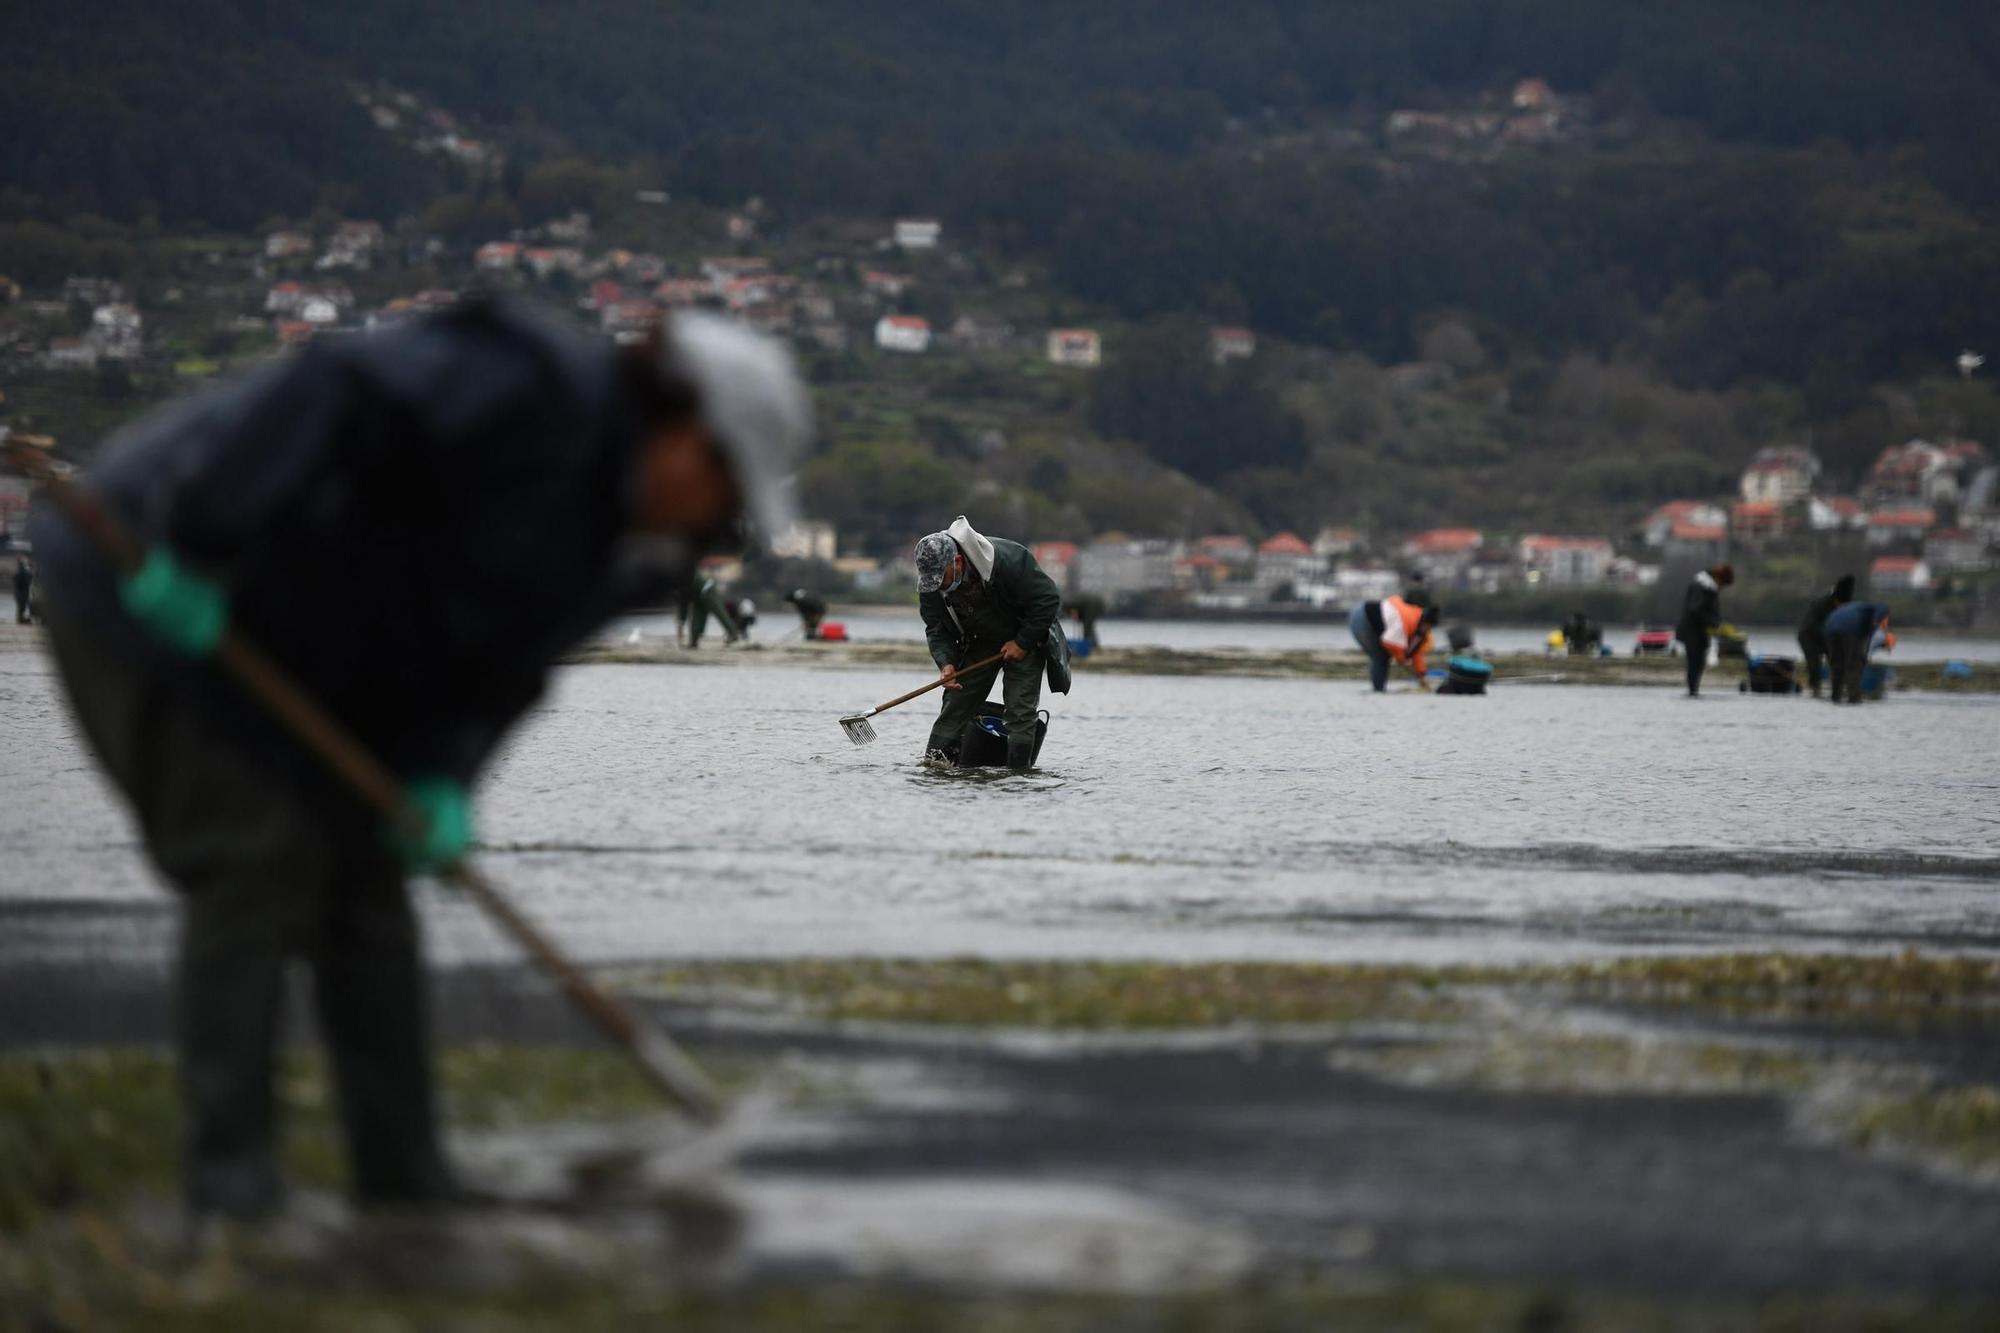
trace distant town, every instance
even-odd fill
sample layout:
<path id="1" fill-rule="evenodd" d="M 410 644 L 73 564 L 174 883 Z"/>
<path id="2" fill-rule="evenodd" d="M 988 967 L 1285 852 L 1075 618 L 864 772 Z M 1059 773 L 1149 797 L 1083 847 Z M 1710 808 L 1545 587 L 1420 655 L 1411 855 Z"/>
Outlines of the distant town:
<path id="1" fill-rule="evenodd" d="M 0 275 L 0 367 L 75 381 L 114 400 L 136 371 L 172 391 L 282 350 L 381 328 L 483 291 L 529 291 L 617 341 L 636 341 L 676 308 L 718 309 L 804 349 L 916 359 L 1008 354 L 1058 374 L 1088 376 L 1116 359 L 1117 347 L 1101 328 L 1063 324 L 1035 327 L 969 310 L 939 324 L 920 312 L 918 262 L 964 264 L 945 250 L 945 224 L 930 216 L 887 218 L 872 238 L 843 237 L 805 258 L 795 244 L 788 263 L 759 252 L 765 217 L 756 201 L 713 218 L 716 253 L 690 261 L 603 243 L 585 210 L 455 248 L 407 223 L 345 218 L 268 230 L 253 244 L 193 244 L 181 279 L 144 305 L 116 279 L 80 273 L 45 291 Z M 1694 495 L 1660 505 L 1633 531 L 1505 532 L 1468 526 L 1393 533 L 1343 524 L 1336 513 L 1313 532 L 1103 532 L 1086 541 L 1037 540 L 1047 533 L 1017 532 L 1066 590 L 1098 594 L 1115 610 L 1238 612 L 1333 610 L 1392 592 L 1417 573 L 1442 594 L 1488 598 L 1576 591 L 1639 592 L 1715 561 L 1811 571 L 1849 561 L 1870 593 L 1905 598 L 2000 569 L 2000 467 L 1975 440 L 1887 440 L 1857 494 L 1831 494 L 1809 443 L 1773 443 L 1748 461 L 1734 496 Z M 1395 112 L 1384 133 L 1448 152 L 1520 142 L 1558 142 L 1588 122 L 1588 107 L 1527 79 L 1503 107 L 1464 113 Z M 907 552 L 880 540 L 858 543 L 817 519 L 774 541 L 771 555 L 817 566 L 816 578 L 833 594 L 888 596 L 908 587 Z M 401 94 L 365 94 L 376 124 L 475 177 L 498 177 L 501 157 L 447 114 Z M 1205 355 L 1218 367 L 1261 355 L 1256 329 L 1220 323 L 1207 327 Z M 0 474 L 0 535 L 18 543 L 29 493 L 23 478 Z M 44 419 L 9 421 L 14 405 L 0 400 L 0 432 L 51 451 L 60 443 Z M 726 581 L 743 577 L 741 561 L 722 560 L 711 570 Z M 634 207 L 665 207 L 663 191 L 638 190 Z M 1026 278 L 999 273 L 1001 290 Z"/>

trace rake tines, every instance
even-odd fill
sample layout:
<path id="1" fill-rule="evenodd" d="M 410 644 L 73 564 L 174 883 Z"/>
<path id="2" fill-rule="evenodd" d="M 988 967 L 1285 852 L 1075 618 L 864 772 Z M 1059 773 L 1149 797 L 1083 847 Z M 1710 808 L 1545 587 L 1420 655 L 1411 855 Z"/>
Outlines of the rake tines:
<path id="1" fill-rule="evenodd" d="M 886 710 L 896 707 L 953 681 L 956 677 L 947 677 L 941 674 L 939 678 L 873 708 L 840 718 L 840 724 L 849 740 L 856 746 L 864 746 L 876 740 L 876 733 L 869 718 Z M 957 675 L 969 675 L 1000 663 L 1004 657 L 997 653 L 971 665 L 956 668 Z"/>

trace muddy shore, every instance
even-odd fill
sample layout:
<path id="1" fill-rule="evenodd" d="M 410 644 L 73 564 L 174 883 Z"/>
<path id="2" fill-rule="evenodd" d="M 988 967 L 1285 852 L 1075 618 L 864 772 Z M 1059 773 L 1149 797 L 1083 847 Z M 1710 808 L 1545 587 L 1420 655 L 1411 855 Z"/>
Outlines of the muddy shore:
<path id="1" fill-rule="evenodd" d="M 923 646 L 915 643 L 758 643 L 685 649 L 666 639 L 643 639 L 637 643 L 603 643 L 583 649 L 570 660 L 583 663 L 726 665 L 743 663 L 821 669 L 890 669 L 922 673 L 936 670 Z M 1101 648 L 1075 664 L 1078 675 L 1144 675 L 1359 680 L 1367 678 L 1367 660 L 1357 652 L 1323 650 L 1183 649 L 1139 646 Z M 1670 688 L 1682 684 L 1684 667 L 1679 657 L 1586 658 L 1535 654 L 1501 654 L 1488 659 L 1494 667 L 1494 684 L 1565 684 Z M 1970 678 L 1946 680 L 1939 662 L 1897 666 L 1897 688 L 1958 693 L 2000 693 L 2000 664 L 1973 664 Z M 1745 665 L 1739 660 L 1713 666 L 1706 679 L 1707 690 L 1736 691 L 1745 679 Z M 1408 675 L 1392 673 L 1392 683 Z"/>
<path id="2" fill-rule="evenodd" d="M 1177 1309 L 1186 1328 L 1314 1326 L 1312 1312 L 1356 1328 L 1842 1327 L 1971 1328 L 2000 1315 L 2000 1098 L 2000 963 L 1904 955 L 1865 959 L 1762 955 L 1547 969 L 1453 969 L 867 960 L 753 961 L 622 969 L 608 977 L 770 1108 L 743 1133 L 718 1187 L 751 1221 L 729 1285 L 706 1296 L 739 1327 L 817 1327 L 862 1291 L 925 1327 L 1001 1298 L 1057 1328 L 1094 1300 L 1107 1326 L 1143 1327 Z M 505 969 L 447 983 L 439 1017 L 463 1157 L 557 1161 L 577 1144 L 573 1116 L 629 1115 L 642 1101 L 611 1055 L 552 1056 L 582 1038 L 546 988 Z M 34 1061 L 44 1087 L 156 1088 L 161 974 L 51 970 L 12 982 L 0 1038 L 0 1085 Z M 169 1116 L 98 1090 L 110 1142 L 142 1180 L 171 1179 Z M 592 1269 L 557 1310 L 654 1308 L 660 1272 Z M 46 1264 L 82 1263 L 61 1220 L 14 1238 Z M 566 1225 L 618 1235 L 619 1215 L 565 1205 Z M 324 1126 L 324 1085 L 298 1073 L 287 1082 Z M 232 1298 L 265 1315 L 283 1285 L 241 1287 Z M 1430 1308 L 1446 1290 L 1481 1313 L 1459 1324 Z M 525 1111 L 508 1099 L 532 1084 L 543 1101 Z M 1789 1323 L 1816 1303 L 1850 1312 Z M 781 1288 L 786 1317 L 756 1313 Z M 1523 1302 L 1561 1317 L 1521 1323 Z"/>
<path id="3" fill-rule="evenodd" d="M 826 670 L 894 670 L 924 673 L 935 669 L 920 643 L 757 642 L 725 646 L 719 639 L 702 649 L 686 649 L 665 638 L 649 637 L 636 642 L 605 642 L 588 645 L 567 659 L 574 664 L 604 663 L 721 666 L 751 664 Z M 1362 680 L 1367 676 L 1366 659 L 1356 652 L 1327 650 L 1179 649 L 1155 646 L 1104 647 L 1074 665 L 1080 674 Z M 1517 653 L 1493 655 L 1494 683 L 1559 684 L 1672 687 L 1681 682 L 1683 669 L 1679 657 L 1632 657 L 1588 658 Z M 1897 689 L 1976 694 L 2000 694 L 2000 664 L 1974 663 L 1967 679 L 1945 679 L 1940 662 L 1897 665 Z M 41 629 L 0 624 L 0 652 L 41 650 Z M 1710 669 L 1706 683 L 1710 690 L 1737 690 L 1746 677 L 1744 663 L 1730 660 Z M 1405 673 L 1395 673 L 1391 682 L 1408 679 Z"/>

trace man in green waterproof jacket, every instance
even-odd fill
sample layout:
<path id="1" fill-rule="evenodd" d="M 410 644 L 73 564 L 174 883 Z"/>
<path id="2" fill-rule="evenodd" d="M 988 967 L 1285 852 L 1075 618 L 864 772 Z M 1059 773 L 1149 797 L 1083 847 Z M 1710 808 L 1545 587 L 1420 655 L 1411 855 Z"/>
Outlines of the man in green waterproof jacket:
<path id="1" fill-rule="evenodd" d="M 944 681 L 944 701 L 928 742 L 927 758 L 955 761 L 965 728 L 977 715 L 997 676 L 1002 678 L 1009 768 L 1021 772 L 1033 766 L 1041 685 L 1045 672 L 1053 692 L 1067 693 L 1070 682 L 1067 645 L 1060 628 L 1061 593 L 1023 544 L 978 534 L 962 515 L 946 530 L 921 538 L 914 558 L 928 646 Z M 977 670 L 960 670 L 998 654 L 1003 661 Z"/>

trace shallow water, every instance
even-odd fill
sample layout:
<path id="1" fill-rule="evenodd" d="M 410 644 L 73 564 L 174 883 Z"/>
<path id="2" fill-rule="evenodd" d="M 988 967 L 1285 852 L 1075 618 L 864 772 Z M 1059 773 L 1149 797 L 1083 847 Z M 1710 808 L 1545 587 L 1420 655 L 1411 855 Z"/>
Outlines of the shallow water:
<path id="1" fill-rule="evenodd" d="M 1033 775 L 930 773 L 916 764 L 933 710 L 928 698 L 877 718 L 878 744 L 850 747 L 835 719 L 910 687 L 902 673 L 743 667 L 588 666 L 566 669 L 480 792 L 488 867 L 570 946 L 595 959 L 868 952 L 1501 961 L 1670 949 L 1950 947 L 2000 950 L 2000 699 L 1904 696 L 1859 709 L 1722 692 L 1694 702 L 1667 690 L 1519 686 L 1480 700 L 1373 694 L 1353 682 L 1080 675 L 1074 696 L 1057 699 L 1042 769 Z M 79 747 L 42 659 L 23 653 L 0 659 L 0 892 L 14 956 L 158 950 L 169 932 L 130 824 Z M 433 945 L 442 958 L 504 957 L 505 947 L 462 905 L 433 893 Z"/>

